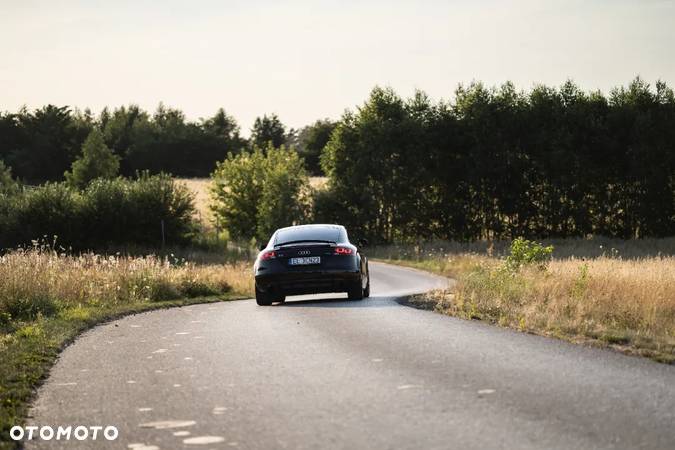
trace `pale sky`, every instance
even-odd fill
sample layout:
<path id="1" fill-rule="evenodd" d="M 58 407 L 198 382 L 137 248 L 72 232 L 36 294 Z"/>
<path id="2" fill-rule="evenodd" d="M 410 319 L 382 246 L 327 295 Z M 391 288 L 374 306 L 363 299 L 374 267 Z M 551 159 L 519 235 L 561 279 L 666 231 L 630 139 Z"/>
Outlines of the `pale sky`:
<path id="1" fill-rule="evenodd" d="M 457 84 L 480 80 L 491 86 L 511 79 L 518 88 L 529 89 L 536 83 L 559 85 L 570 77 L 587 90 L 625 85 L 638 74 L 652 84 L 659 78 L 675 88 L 675 0 L 445 1 L 161 1 L 0 1 L 0 110 L 16 111 L 22 104 L 32 108 L 51 103 L 101 111 L 101 107 L 135 103 L 152 112 L 160 101 L 183 110 L 189 119 L 210 116 L 221 106 L 236 118 L 246 136 L 256 115 L 275 112 L 287 126 L 300 127 L 322 117 L 338 119 L 344 110 L 361 104 L 375 85 L 391 86 L 404 97 L 420 88 L 436 99 L 451 99 Z"/>

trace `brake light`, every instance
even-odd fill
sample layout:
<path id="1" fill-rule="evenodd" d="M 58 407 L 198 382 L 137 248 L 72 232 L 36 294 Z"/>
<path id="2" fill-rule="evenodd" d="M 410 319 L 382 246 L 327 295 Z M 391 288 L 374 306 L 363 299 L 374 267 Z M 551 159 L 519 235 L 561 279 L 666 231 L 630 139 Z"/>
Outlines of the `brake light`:
<path id="1" fill-rule="evenodd" d="M 345 247 L 336 247 L 335 252 L 336 255 L 349 255 L 353 253 L 353 251 L 351 248 Z"/>
<path id="2" fill-rule="evenodd" d="M 267 251 L 263 253 L 262 253 L 260 258 L 264 261 L 267 260 L 271 259 L 276 258 L 276 254 L 275 251 Z"/>

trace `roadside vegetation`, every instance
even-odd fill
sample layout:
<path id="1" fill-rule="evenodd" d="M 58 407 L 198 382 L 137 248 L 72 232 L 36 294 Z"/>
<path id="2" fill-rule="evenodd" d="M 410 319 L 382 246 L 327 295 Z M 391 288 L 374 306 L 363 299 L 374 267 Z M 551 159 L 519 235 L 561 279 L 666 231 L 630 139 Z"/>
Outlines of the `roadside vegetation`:
<path id="1" fill-rule="evenodd" d="M 198 228 L 192 217 L 195 213 L 191 193 L 186 187 L 177 183 L 167 175 L 151 175 L 143 173 L 134 178 L 93 179 L 81 190 L 65 182 L 45 184 L 33 187 L 14 188 L 11 193 L 0 194 L 0 249 L 29 245 L 35 240 L 56 239 L 56 245 L 66 249 L 81 250 L 93 249 L 106 251 L 111 248 L 130 245 L 139 245 L 158 248 L 165 244 L 178 245 L 189 245 L 197 234 Z"/>
<path id="2" fill-rule="evenodd" d="M 98 323 L 125 315 L 154 309 L 248 297 L 252 294 L 249 262 L 199 264 L 178 258 L 149 256 L 139 257 L 85 253 L 74 255 L 43 245 L 9 251 L 0 257 L 0 384 L 0 449 L 3 441 L 9 446 L 9 428 L 22 422 L 34 389 L 46 375 L 60 350 L 82 331 Z"/>
<path id="3" fill-rule="evenodd" d="M 46 183 L 38 186 L 26 186 L 14 178 L 9 168 L 0 163 L 0 360 L 0 448 L 15 448 L 8 435 L 10 427 L 22 423 L 35 388 L 45 378 L 59 351 L 82 331 L 98 323 L 125 315 L 154 309 L 249 297 L 253 294 L 250 272 L 250 247 L 230 245 L 219 236 L 209 236 L 195 209 L 194 196 L 188 187 L 163 174 L 151 175 L 146 172 L 131 178 L 117 177 L 114 158 L 94 132 L 85 142 L 85 155 L 66 174 L 67 181 Z"/>
<path id="4" fill-rule="evenodd" d="M 502 326 L 563 339 L 611 347 L 627 353 L 647 356 L 662 362 L 675 363 L 675 247 L 675 238 L 638 241 L 626 241 L 606 239 L 552 240 L 543 245 L 522 239 L 506 242 L 482 242 L 469 244 L 437 242 L 420 245 L 398 245 L 372 249 L 371 256 L 384 261 L 425 269 L 454 278 L 458 281 L 452 289 L 434 292 L 411 299 L 413 303 L 443 313 L 467 319 L 477 319 Z"/>

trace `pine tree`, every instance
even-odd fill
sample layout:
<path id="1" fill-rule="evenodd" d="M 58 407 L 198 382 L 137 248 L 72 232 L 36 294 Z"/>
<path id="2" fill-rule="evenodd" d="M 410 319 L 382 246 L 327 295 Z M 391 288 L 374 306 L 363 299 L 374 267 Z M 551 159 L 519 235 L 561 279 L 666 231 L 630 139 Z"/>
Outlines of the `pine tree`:
<path id="1" fill-rule="evenodd" d="M 79 188 L 83 188 L 92 180 L 99 178 L 111 179 L 117 175 L 119 170 L 119 159 L 105 144 L 102 133 L 95 128 L 88 136 L 82 146 L 82 156 L 73 162 L 71 172 L 66 172 L 65 176 L 68 183 Z"/>

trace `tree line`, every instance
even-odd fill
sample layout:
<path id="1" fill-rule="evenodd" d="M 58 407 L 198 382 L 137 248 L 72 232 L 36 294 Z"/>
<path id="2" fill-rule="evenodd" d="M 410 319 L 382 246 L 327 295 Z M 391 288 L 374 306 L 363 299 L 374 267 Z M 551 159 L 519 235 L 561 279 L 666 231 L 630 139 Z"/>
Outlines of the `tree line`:
<path id="1" fill-rule="evenodd" d="M 637 78 L 626 86 L 615 88 L 606 95 L 598 91 L 586 92 L 570 81 L 557 88 L 539 85 L 527 91 L 517 90 L 511 82 L 491 89 L 478 82 L 458 86 L 452 101 L 434 101 L 421 91 L 405 99 L 389 88 L 375 88 L 363 104 L 345 114 L 335 123 L 323 120 L 297 131 L 287 129 L 275 115 L 257 118 L 249 139 L 242 139 L 236 121 L 221 110 L 212 118 L 188 122 L 180 111 L 160 106 L 153 116 L 133 106 L 102 112 L 96 119 L 89 114 L 51 106 L 35 111 L 0 116 L 0 157 L 23 180 L 69 180 L 70 184 L 84 190 L 94 174 L 108 178 L 141 170 L 187 176 L 211 174 L 215 216 L 234 238 L 264 240 L 274 228 L 306 221 L 343 223 L 352 233 L 375 243 L 437 238 L 455 240 L 507 239 L 519 236 L 546 237 L 583 237 L 591 234 L 625 238 L 675 235 L 675 100 L 672 89 L 661 81 L 652 86 Z M 311 190 L 307 175 L 324 172 L 328 178 L 326 189 Z M 7 166 L 1 165 L 0 179 L 12 180 Z"/>
<path id="2" fill-rule="evenodd" d="M 185 177 L 208 177 L 215 168 L 217 162 L 226 158 L 228 152 L 236 153 L 256 146 L 265 147 L 269 141 L 276 147 L 283 144 L 292 145 L 308 161 L 310 173 L 320 172 L 318 161 L 320 152 L 331 133 L 315 135 L 314 128 L 321 130 L 334 125 L 329 121 L 323 120 L 299 130 L 288 129 L 275 114 L 265 115 L 256 119 L 249 139 L 242 138 L 237 120 L 220 108 L 213 117 L 190 122 L 181 111 L 160 104 L 154 113 L 150 114 L 136 105 L 124 106 L 114 109 L 104 108 L 97 116 L 87 109 L 82 111 L 64 106 L 48 105 L 33 111 L 23 108 L 15 113 L 0 113 L 0 160 L 12 168 L 13 175 L 30 184 L 63 180 L 67 171 L 71 171 L 73 163 L 83 156 L 83 144 L 89 135 L 99 133 L 119 164 L 117 170 L 122 176 L 133 176 L 137 171 L 162 172 Z"/>
<path id="3" fill-rule="evenodd" d="M 615 88 L 606 96 L 599 92 L 584 92 L 570 80 L 558 88 L 536 86 L 528 92 L 518 91 L 510 82 L 493 89 L 476 82 L 457 88 L 453 102 L 432 102 L 422 91 L 404 100 L 391 89 L 375 88 L 364 105 L 343 115 L 323 153 L 322 164 L 329 178 L 329 189 L 315 200 L 317 219 L 340 222 L 374 241 L 385 242 L 422 238 L 436 238 L 469 240 L 523 236 L 558 237 L 601 235 L 625 238 L 674 235 L 675 231 L 675 101 L 672 89 L 660 81 L 652 88 L 638 77 L 626 87 Z"/>

